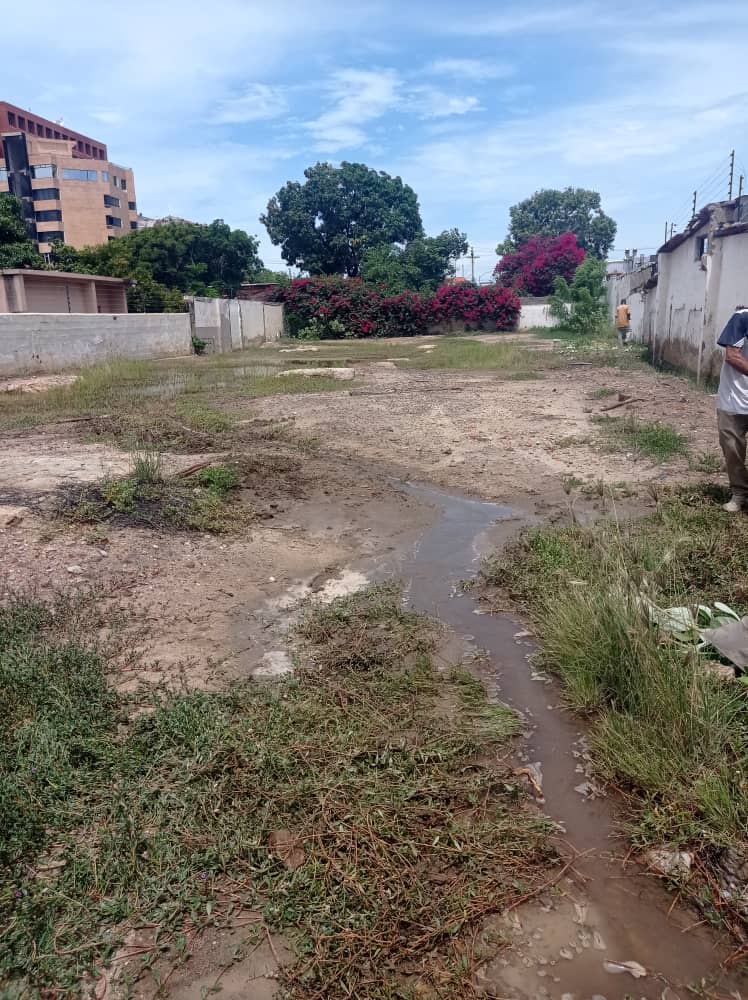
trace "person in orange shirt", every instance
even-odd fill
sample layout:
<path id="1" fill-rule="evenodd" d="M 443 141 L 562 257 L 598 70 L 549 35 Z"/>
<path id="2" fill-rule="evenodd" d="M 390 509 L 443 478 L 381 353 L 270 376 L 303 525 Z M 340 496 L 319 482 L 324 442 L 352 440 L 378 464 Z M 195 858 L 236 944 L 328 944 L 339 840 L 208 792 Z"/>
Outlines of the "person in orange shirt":
<path id="1" fill-rule="evenodd" d="M 630 333 L 631 313 L 626 300 L 624 297 L 616 310 L 615 317 L 615 326 L 622 344 L 626 343 Z"/>

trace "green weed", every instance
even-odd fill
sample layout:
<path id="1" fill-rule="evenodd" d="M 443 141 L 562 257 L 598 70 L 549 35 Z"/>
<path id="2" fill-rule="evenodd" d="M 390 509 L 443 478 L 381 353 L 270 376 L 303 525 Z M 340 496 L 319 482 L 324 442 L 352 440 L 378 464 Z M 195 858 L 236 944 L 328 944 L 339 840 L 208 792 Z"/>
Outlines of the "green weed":
<path id="1" fill-rule="evenodd" d="M 689 449 L 687 439 L 668 424 L 643 422 L 633 416 L 617 417 L 600 416 L 592 418 L 602 434 L 605 447 L 612 451 L 631 451 L 646 456 L 656 462 L 663 463 L 677 456 L 685 455 Z"/>
<path id="2" fill-rule="evenodd" d="M 231 490 L 237 488 L 241 482 L 241 478 L 236 468 L 232 466 L 222 465 L 215 465 L 199 470 L 196 477 L 200 485 L 221 497 Z"/>

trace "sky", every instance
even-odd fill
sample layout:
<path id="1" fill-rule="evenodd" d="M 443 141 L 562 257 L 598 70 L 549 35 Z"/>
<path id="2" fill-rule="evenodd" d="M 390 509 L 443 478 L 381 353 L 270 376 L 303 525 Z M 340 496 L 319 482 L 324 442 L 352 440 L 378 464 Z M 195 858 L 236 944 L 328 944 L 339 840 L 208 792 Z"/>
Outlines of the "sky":
<path id="1" fill-rule="evenodd" d="M 496 261 L 494 248 L 507 234 L 509 207 L 542 187 L 581 186 L 600 191 L 604 210 L 619 223 L 613 258 L 632 248 L 649 253 L 662 242 L 667 222 L 681 228 L 689 219 L 694 188 L 700 203 L 727 196 L 729 151 L 736 148 L 736 175 L 747 171 L 748 82 L 744 71 L 748 13 L 746 0 L 665 0 L 635 7 L 598 0 L 527 0 L 523 3 L 477 0 L 463 6 L 453 0 L 263 0 L 131 0 L 118 6 L 91 0 L 35 0 L 31 21 L 23 3 L 3 9 L 4 44 L 0 69 L 0 97 L 107 143 L 111 160 L 134 168 L 138 207 L 147 216 L 175 215 L 202 223 L 218 217 L 259 237 L 266 266 L 285 266 L 258 219 L 268 200 L 287 180 L 303 180 L 303 169 L 319 161 L 356 161 L 401 177 L 417 192 L 427 234 L 458 226 L 476 248 L 475 276 L 486 280 Z"/>

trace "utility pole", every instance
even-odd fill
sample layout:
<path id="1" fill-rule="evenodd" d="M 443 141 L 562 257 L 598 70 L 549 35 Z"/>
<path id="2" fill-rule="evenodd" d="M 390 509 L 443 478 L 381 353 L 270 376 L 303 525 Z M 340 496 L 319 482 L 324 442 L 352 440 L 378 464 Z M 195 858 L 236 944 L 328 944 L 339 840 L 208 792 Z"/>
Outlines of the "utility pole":
<path id="1" fill-rule="evenodd" d="M 675 224 L 675 223 L 670 222 L 670 238 L 671 240 L 674 234 Z"/>
<path id="2" fill-rule="evenodd" d="M 742 198 L 743 191 L 744 179 L 745 179 L 743 174 L 740 174 L 739 179 L 738 198 Z"/>
<path id="3" fill-rule="evenodd" d="M 735 150 L 732 150 L 730 158 L 730 164 L 729 185 L 728 200 L 732 200 L 733 196 L 734 169 L 735 161 Z"/>
<path id="4" fill-rule="evenodd" d="M 665 229 L 664 242 L 667 243 L 668 241 L 668 231 L 669 225 L 667 221 L 666 221 L 665 225 Z"/>
<path id="5" fill-rule="evenodd" d="M 692 220 L 696 215 L 697 193 L 696 189 L 693 194 L 692 213 Z"/>
<path id="6" fill-rule="evenodd" d="M 474 249 L 471 245 L 470 249 L 471 271 L 471 280 L 474 285 L 475 282 L 475 260 L 480 259 L 480 257 L 475 255 Z"/>

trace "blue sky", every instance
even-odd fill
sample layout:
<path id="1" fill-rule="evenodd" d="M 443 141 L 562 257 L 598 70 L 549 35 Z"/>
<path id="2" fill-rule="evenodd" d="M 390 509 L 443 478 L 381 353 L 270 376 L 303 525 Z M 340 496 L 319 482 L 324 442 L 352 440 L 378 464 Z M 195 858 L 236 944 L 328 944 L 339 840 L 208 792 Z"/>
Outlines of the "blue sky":
<path id="1" fill-rule="evenodd" d="M 272 267 L 283 263 L 257 219 L 270 197 L 287 179 L 302 179 L 303 169 L 318 160 L 354 160 L 402 176 L 417 192 L 427 233 L 455 226 L 465 230 L 480 256 L 476 274 L 486 274 L 496 261 L 492 249 L 506 234 L 509 206 L 541 187 L 584 186 L 601 191 L 604 207 L 619 223 L 616 248 L 651 248 L 661 243 L 666 221 L 687 222 L 693 189 L 701 185 L 699 200 L 726 195 L 727 158 L 735 146 L 738 171 L 748 155 L 741 147 L 748 122 L 748 82 L 744 71 L 748 8 L 744 0 L 662 2 L 634 7 L 595 0 L 511 3 L 490 2 L 287 0 L 132 0 L 119 6 L 90 0 L 36 0 L 32 15 L 23 4 L 5 5 L 0 96 L 107 142 L 111 159 L 134 168 L 139 207 L 147 216 L 173 214 L 203 222 L 218 217 L 260 236 L 263 259 Z"/>

